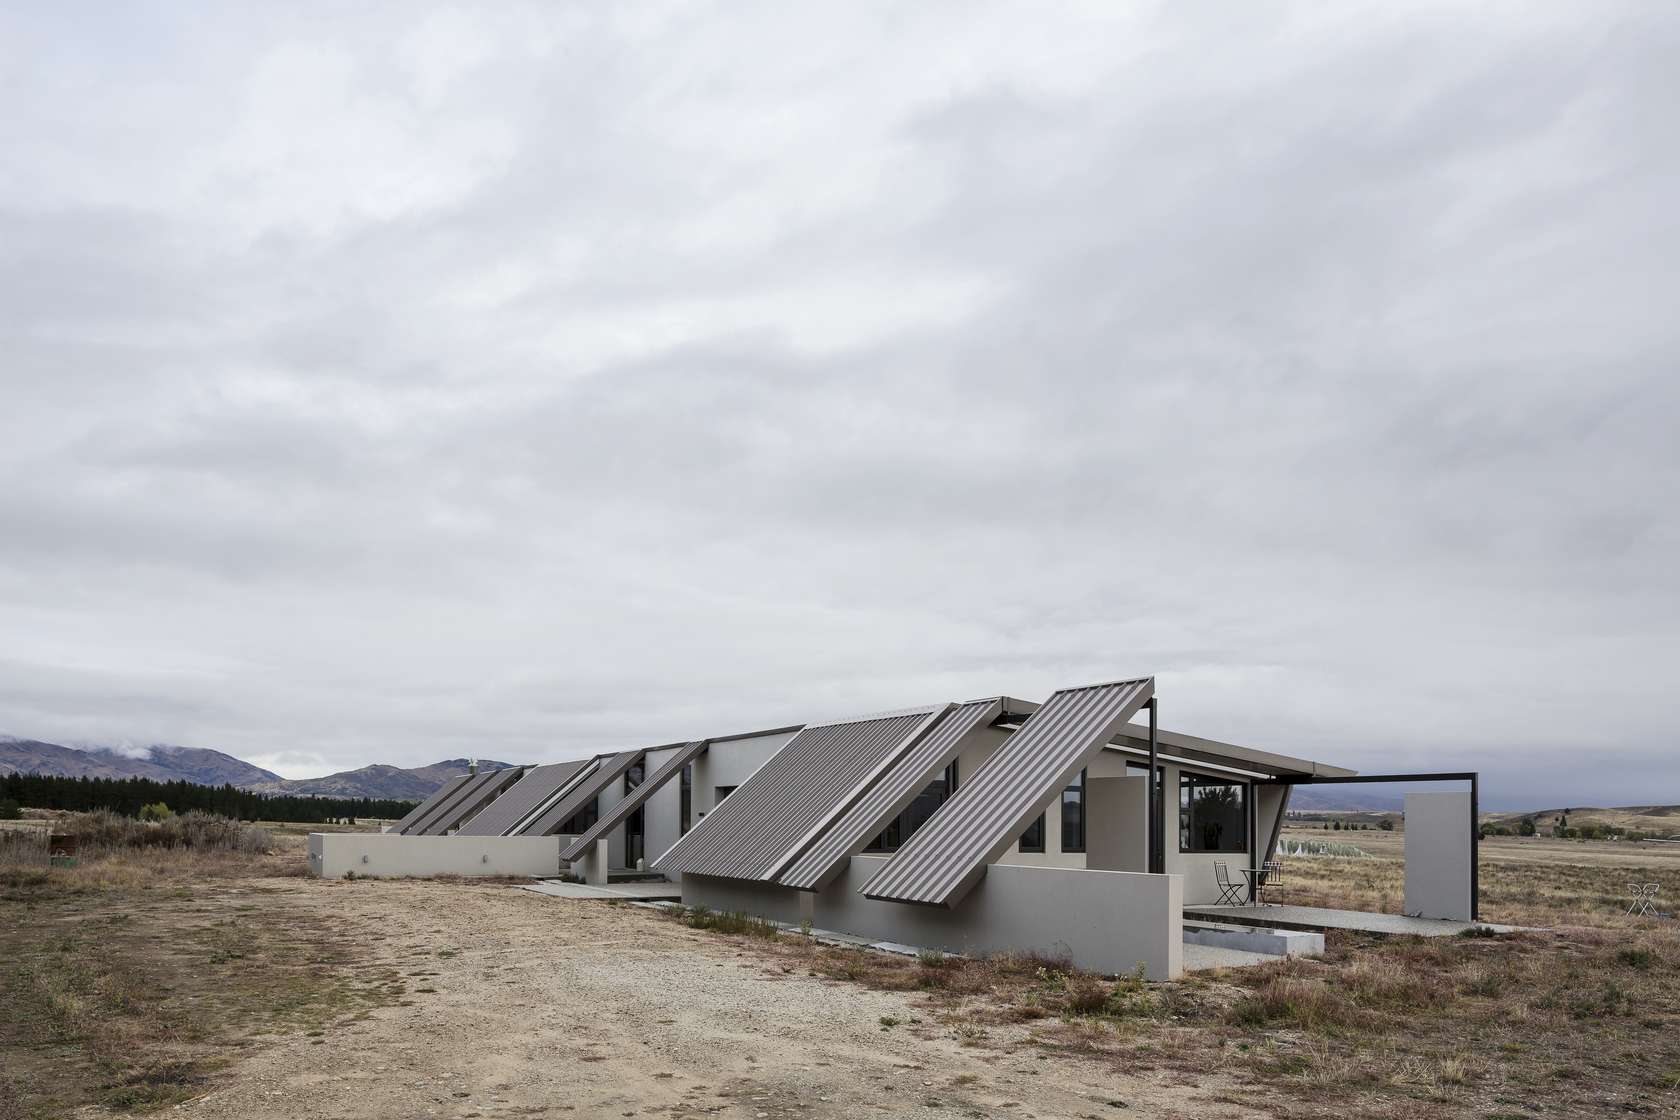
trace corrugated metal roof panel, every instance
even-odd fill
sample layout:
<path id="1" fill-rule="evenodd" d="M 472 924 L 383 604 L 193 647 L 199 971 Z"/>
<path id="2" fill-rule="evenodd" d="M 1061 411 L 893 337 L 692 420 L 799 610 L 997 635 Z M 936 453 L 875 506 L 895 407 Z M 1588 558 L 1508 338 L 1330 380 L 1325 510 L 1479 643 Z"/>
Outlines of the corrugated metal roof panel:
<path id="1" fill-rule="evenodd" d="M 763 880 L 804 850 L 837 815 L 848 809 L 883 769 L 898 757 L 948 705 L 873 718 L 806 727 L 654 863 L 657 868 L 670 872 Z"/>
<path id="2" fill-rule="evenodd" d="M 596 770 L 533 820 L 519 829 L 515 835 L 542 836 L 551 834 L 583 809 L 615 780 L 645 755 L 645 748 L 619 753 L 602 762 Z"/>
<path id="3" fill-rule="evenodd" d="M 443 799 L 455 793 L 473 774 L 463 774 L 448 780 L 401 819 L 391 826 L 387 831 L 400 834 L 437 808 Z"/>
<path id="4" fill-rule="evenodd" d="M 927 787 L 959 754 L 972 735 L 985 728 L 1004 711 L 1001 697 L 964 703 L 949 712 L 862 795 L 806 852 L 776 877 L 779 884 L 811 891 L 826 885 L 849 857 L 875 837 Z"/>
<path id="5" fill-rule="evenodd" d="M 461 827 L 460 834 L 478 836 L 501 836 L 553 794 L 589 763 L 589 758 L 532 767 L 510 789 Z"/>
<path id="6" fill-rule="evenodd" d="M 1051 696 L 917 832 L 860 891 L 871 899 L 951 906 L 958 902 L 1003 852 L 1081 769 L 1153 694 L 1153 677 L 1058 691 Z"/>
<path id="7" fill-rule="evenodd" d="M 708 745 L 707 741 L 701 740 L 685 744 L 639 785 L 561 852 L 560 859 L 567 861 L 576 860 L 589 850 L 595 842 L 626 819 L 664 784 L 677 774 Z"/>
<path id="8" fill-rule="evenodd" d="M 404 831 L 404 835 L 422 835 L 433 824 L 440 814 L 451 808 L 474 788 L 485 782 L 494 771 L 485 771 L 475 775 L 468 775 L 465 781 L 458 785 L 446 796 L 436 801 L 429 811 L 407 827 Z"/>
<path id="9" fill-rule="evenodd" d="M 481 781 L 465 786 L 452 805 L 446 806 L 418 831 L 420 835 L 443 835 L 453 829 L 457 829 L 518 781 L 525 767 L 510 767 L 480 775 Z"/>

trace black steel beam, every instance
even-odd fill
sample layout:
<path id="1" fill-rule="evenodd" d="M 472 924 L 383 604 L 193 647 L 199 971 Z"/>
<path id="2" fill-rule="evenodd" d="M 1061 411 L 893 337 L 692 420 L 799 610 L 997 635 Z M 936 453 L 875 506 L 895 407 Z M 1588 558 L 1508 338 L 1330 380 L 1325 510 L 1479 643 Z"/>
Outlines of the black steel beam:
<path id="1" fill-rule="evenodd" d="M 1480 920 L 1479 879 L 1479 854 L 1480 832 L 1479 809 L 1479 772 L 1438 772 L 1436 773 L 1357 775 L 1344 777 L 1314 776 L 1287 778 L 1255 779 L 1255 785 L 1363 784 L 1378 784 L 1439 781 L 1466 781 L 1470 783 L 1471 807 L 1471 835 L 1472 861 L 1471 866 L 1472 920 Z"/>
<path id="2" fill-rule="evenodd" d="M 1149 827 L 1146 833 L 1149 839 L 1149 850 L 1147 854 L 1147 865 L 1152 874 L 1165 874 L 1163 809 L 1163 792 L 1160 788 L 1158 756 L 1158 698 L 1152 696 L 1147 705 L 1149 713 L 1149 759 L 1148 784 Z"/>
<path id="3" fill-rule="evenodd" d="M 1357 775 L 1353 776 L 1318 776 L 1308 775 L 1252 779 L 1256 784 L 1283 785 L 1334 784 L 1366 784 L 1435 781 L 1477 781 L 1478 772 L 1442 772 L 1436 773 Z"/>

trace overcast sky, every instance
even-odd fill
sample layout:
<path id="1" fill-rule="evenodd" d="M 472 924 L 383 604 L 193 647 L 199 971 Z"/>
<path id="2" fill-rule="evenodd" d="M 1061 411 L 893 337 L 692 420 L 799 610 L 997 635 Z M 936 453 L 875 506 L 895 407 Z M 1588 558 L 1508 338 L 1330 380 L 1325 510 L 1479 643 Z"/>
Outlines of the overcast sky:
<path id="1" fill-rule="evenodd" d="M 0 730 L 49 740 L 171 742 L 224 749 L 291 776 L 468 754 L 521 762 L 925 702 L 1156 674 L 1167 727 L 1368 769 L 1481 768 L 1489 804 L 1680 802 L 1674 674 L 1680 663 L 1680 324 L 1679 9 L 1667 4 L 1364 6 L 590 5 L 40 5 L 0 14 Z"/>

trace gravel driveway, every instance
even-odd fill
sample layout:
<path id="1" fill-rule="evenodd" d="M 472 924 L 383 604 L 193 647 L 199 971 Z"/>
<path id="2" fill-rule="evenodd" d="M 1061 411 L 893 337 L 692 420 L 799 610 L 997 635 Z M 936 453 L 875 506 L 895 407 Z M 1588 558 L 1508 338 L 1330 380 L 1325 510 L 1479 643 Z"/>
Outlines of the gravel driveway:
<path id="1" fill-rule="evenodd" d="M 907 995 L 788 973 L 778 961 L 727 938 L 690 929 L 648 910 L 543 896 L 514 887 L 438 882 L 327 881 L 269 880 L 286 904 L 347 921 L 365 946 L 368 968 L 397 968 L 408 977 L 409 1000 L 317 1037 L 287 1034 L 266 1042 L 232 1071 L 226 1087 L 180 1107 L 179 1112 L 207 1116 L 298 1118 L 583 1116 L 812 1118 L 901 1117 L 1214 1117 L 1247 1115 L 1213 1099 L 1214 1089 L 1165 1072 L 1129 1077 L 1096 1062 L 1047 1054 L 1014 1028 L 991 1028 L 984 1046 L 965 1046 Z M 883 1016 L 903 1024 L 883 1030 Z"/>

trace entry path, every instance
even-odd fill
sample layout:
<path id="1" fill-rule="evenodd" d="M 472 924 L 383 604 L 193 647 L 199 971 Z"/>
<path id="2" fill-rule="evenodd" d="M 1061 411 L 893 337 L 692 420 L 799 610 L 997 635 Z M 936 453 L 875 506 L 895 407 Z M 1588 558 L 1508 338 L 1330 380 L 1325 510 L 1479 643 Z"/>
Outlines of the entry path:
<path id="1" fill-rule="evenodd" d="M 746 944 L 687 927 L 649 908 L 545 895 L 507 885 L 412 881 L 283 879 L 262 881 L 285 906 L 348 924 L 369 969 L 396 968 L 407 977 L 408 999 L 315 1037 L 299 1034 L 262 1038 L 214 1091 L 181 1107 L 179 1115 L 257 1120 L 573 1116 L 581 1117 L 926 1118 L 1239 1117 L 1257 1115 L 1220 1099 L 1232 1088 L 1218 1072 L 1120 1071 L 1101 1061 L 1055 1054 L 1027 1040 L 1029 1025 L 990 1028 L 982 1045 L 965 1045 L 909 993 L 884 992 L 792 972 L 789 963 Z"/>

